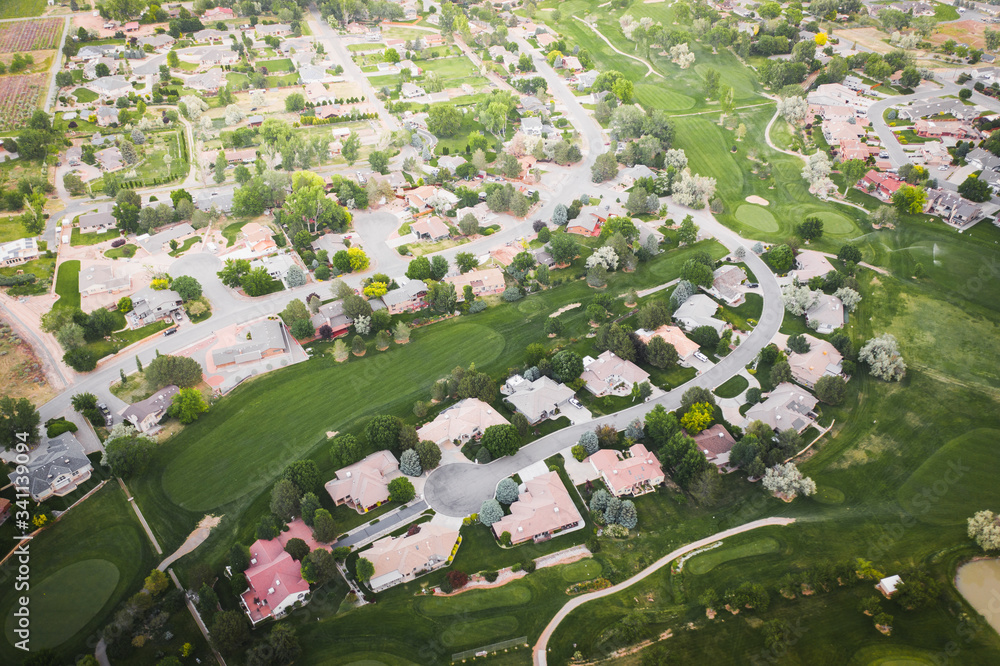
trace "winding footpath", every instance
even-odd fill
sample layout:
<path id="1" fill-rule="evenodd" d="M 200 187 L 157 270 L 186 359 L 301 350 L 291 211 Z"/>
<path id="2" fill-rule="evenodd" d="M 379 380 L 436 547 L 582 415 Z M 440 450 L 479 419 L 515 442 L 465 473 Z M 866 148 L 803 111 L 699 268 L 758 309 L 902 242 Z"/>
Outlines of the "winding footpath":
<path id="1" fill-rule="evenodd" d="M 644 59 L 624 52 L 620 50 L 615 46 L 600 32 L 596 26 L 578 17 L 574 16 L 575 19 L 586 25 L 609 46 L 612 50 L 621 55 L 646 65 L 648 69 L 647 76 L 654 75 L 662 78 L 661 74 L 655 70 L 651 63 Z"/>
<path id="2" fill-rule="evenodd" d="M 547 666 L 547 658 L 548 642 L 561 622 L 574 610 L 588 602 L 621 592 L 659 570 L 681 556 L 708 545 L 741 533 L 768 526 L 785 526 L 795 522 L 794 518 L 770 517 L 725 530 L 681 547 L 663 556 L 653 564 L 634 576 L 612 587 L 582 595 L 572 599 L 559 610 L 542 632 L 533 649 L 533 662 L 535 666 Z"/>

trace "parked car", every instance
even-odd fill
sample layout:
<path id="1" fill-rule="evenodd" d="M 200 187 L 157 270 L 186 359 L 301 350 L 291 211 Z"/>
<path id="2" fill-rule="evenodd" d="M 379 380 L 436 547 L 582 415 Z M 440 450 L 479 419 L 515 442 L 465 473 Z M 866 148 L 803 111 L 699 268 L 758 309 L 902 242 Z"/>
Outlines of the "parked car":
<path id="1" fill-rule="evenodd" d="M 703 362 L 709 362 L 709 360 L 704 354 L 699 351 L 700 352 L 695 352 L 694 357 Z"/>
<path id="2" fill-rule="evenodd" d="M 579 409 L 582 409 L 582 404 L 575 398 L 570 398 L 569 401 L 572 405 Z"/>
<path id="3" fill-rule="evenodd" d="M 938 169 L 938 171 L 947 171 L 949 167 L 945 166 L 939 166 Z"/>
<path id="4" fill-rule="evenodd" d="M 760 287 L 759 286 L 759 283 L 748 283 L 747 287 L 751 289 Z"/>
<path id="5" fill-rule="evenodd" d="M 174 316 L 177 322 L 181 322 L 183 319 L 182 313 L 179 310 L 174 313 Z"/>
<path id="6" fill-rule="evenodd" d="M 177 331 L 177 327 L 173 327 L 165 330 L 164 329 L 163 336 L 165 337 L 173 334 Z"/>

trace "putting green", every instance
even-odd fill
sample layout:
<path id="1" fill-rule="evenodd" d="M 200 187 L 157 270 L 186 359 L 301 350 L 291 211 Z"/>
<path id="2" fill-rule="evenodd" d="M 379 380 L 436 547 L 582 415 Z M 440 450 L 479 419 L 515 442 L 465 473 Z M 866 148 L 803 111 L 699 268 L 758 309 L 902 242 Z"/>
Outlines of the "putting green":
<path id="1" fill-rule="evenodd" d="M 830 211 L 811 212 L 809 216 L 819 218 L 823 223 L 823 230 L 824 234 L 837 235 L 843 235 L 852 234 L 857 231 L 857 227 L 851 219 L 839 213 Z"/>
<path id="2" fill-rule="evenodd" d="M 767 232 L 774 232 L 779 230 L 779 226 L 773 215 L 766 209 L 760 206 L 746 203 L 739 206 L 737 210 L 735 216 L 740 222 L 760 231 Z"/>
<path id="3" fill-rule="evenodd" d="M 515 637 L 518 626 L 518 621 L 516 617 L 509 615 L 502 616 L 470 621 L 453 623 L 441 634 L 441 640 L 444 645 L 452 648 L 490 644 L 506 638 Z"/>
<path id="4" fill-rule="evenodd" d="M 694 574 L 699 575 L 706 573 L 720 565 L 733 560 L 775 552 L 779 551 L 780 545 L 774 538 L 764 537 L 737 546 L 727 547 L 721 547 L 696 556 L 687 563 L 686 568 Z"/>
<path id="5" fill-rule="evenodd" d="M 828 486 L 819 486 L 816 493 L 810 498 L 822 504 L 841 504 L 845 499 L 844 493 L 839 489 Z"/>
<path id="6" fill-rule="evenodd" d="M 561 574 L 563 579 L 570 583 L 574 583 L 595 578 L 602 572 L 602 564 L 591 558 L 586 559 L 571 563 L 562 567 Z"/>
<path id="7" fill-rule="evenodd" d="M 635 98 L 642 106 L 670 111 L 691 109 L 695 103 L 694 98 L 662 87 L 648 84 L 639 84 L 634 86 Z"/>
<path id="8" fill-rule="evenodd" d="M 971 507 L 988 506 L 995 499 L 996 477 L 996 462 L 995 443 L 1000 437 L 1000 429 L 980 428 L 968 432 L 950 441 L 931 456 L 900 486 L 897 496 L 904 510 L 922 522 L 934 525 L 950 525 L 963 524 L 976 509 Z"/>
<path id="9" fill-rule="evenodd" d="M 111 562 L 101 559 L 91 559 L 77 562 L 60 569 L 30 589 L 31 646 L 33 650 L 55 648 L 67 641 L 99 613 L 114 591 L 120 577 L 119 569 Z M 8 639 L 12 644 L 16 639 L 13 631 L 17 626 L 16 605 L 11 608 L 6 620 L 5 631 Z"/>
<path id="10" fill-rule="evenodd" d="M 933 664 L 938 662 L 937 656 L 929 651 L 904 645 L 885 645 L 881 646 L 871 646 L 863 648 L 854 654 L 849 663 L 853 665 L 864 666 L 921 666 L 927 664 Z"/>

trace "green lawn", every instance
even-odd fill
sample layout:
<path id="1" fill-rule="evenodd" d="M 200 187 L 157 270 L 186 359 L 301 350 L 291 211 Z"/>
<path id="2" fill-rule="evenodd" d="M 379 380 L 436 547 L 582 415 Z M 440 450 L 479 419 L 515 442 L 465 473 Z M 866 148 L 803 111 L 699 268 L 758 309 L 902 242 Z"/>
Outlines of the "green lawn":
<path id="1" fill-rule="evenodd" d="M 81 299 L 79 291 L 79 274 L 81 265 L 79 260 L 70 260 L 59 265 L 56 281 L 56 292 L 60 297 L 58 301 L 54 304 L 53 308 L 79 308 L 81 303 Z"/>
<path id="2" fill-rule="evenodd" d="M 243 221 L 233 222 L 222 229 L 222 234 L 227 240 L 227 247 L 231 247 L 236 241 L 239 234 L 242 229 L 250 220 L 241 220 Z"/>
<path id="3" fill-rule="evenodd" d="M 0 243 L 4 243 L 19 239 L 28 237 L 32 235 L 21 222 L 19 214 L 0 218 Z"/>
<path id="4" fill-rule="evenodd" d="M 70 244 L 73 246 L 85 246 L 94 245 L 121 237 L 121 233 L 117 229 L 113 229 L 103 232 L 95 232 L 81 233 L 78 227 L 73 227 L 71 231 Z"/>
<path id="5" fill-rule="evenodd" d="M 293 69 L 293 64 L 290 58 L 282 58 L 270 60 L 256 61 L 255 65 L 258 67 L 267 67 L 268 73 L 281 72 L 288 72 Z"/>
<path id="6" fill-rule="evenodd" d="M 754 556 L 776 552 L 780 549 L 779 543 L 774 538 L 764 537 L 736 546 L 730 547 L 725 545 L 696 556 L 690 560 L 685 566 L 691 573 L 699 575 L 707 573 L 718 566 L 731 561 Z"/>
<path id="7" fill-rule="evenodd" d="M 137 250 L 137 245 L 129 243 L 119 247 L 110 249 L 105 251 L 104 255 L 109 258 L 115 259 L 122 258 L 128 258 L 133 256 Z"/>
<path id="8" fill-rule="evenodd" d="M 8 288 L 7 293 L 12 296 L 25 295 L 37 295 L 47 293 L 54 273 L 56 260 L 54 256 L 50 258 L 43 258 L 30 261 L 20 265 L 0 268 L 0 275 L 16 275 L 20 270 L 25 274 L 32 274 L 36 275 L 36 281 L 29 285 Z"/>
<path id="9" fill-rule="evenodd" d="M 746 390 L 749 384 L 746 378 L 740 375 L 735 375 L 715 389 L 714 393 L 721 398 L 734 398 Z"/>
<path id="10" fill-rule="evenodd" d="M 95 101 L 99 98 L 98 94 L 86 88 L 77 88 L 72 94 L 80 104 L 88 104 Z"/>
<path id="11" fill-rule="evenodd" d="M 0 6 L 0 19 L 18 18 L 27 17 L 35 17 L 39 16 L 44 12 L 46 5 L 45 0 L 5 0 Z"/>
<path id="12" fill-rule="evenodd" d="M 933 4 L 935 15 L 935 19 L 940 22 L 945 21 L 954 21 L 959 20 L 961 16 L 956 8 L 950 5 L 938 2 L 934 2 Z"/>
<path id="13" fill-rule="evenodd" d="M 201 240 L 201 236 L 195 236 L 185 240 L 183 243 L 182 242 L 176 250 L 171 250 L 168 254 L 172 257 L 178 257 L 191 248 L 193 245 Z"/>

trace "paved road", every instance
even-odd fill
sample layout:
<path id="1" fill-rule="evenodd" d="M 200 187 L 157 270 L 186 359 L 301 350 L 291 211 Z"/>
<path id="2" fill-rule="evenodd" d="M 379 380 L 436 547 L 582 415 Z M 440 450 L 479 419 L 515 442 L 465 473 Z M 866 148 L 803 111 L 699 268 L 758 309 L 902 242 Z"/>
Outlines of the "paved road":
<path id="1" fill-rule="evenodd" d="M 51 112 L 52 107 L 55 102 L 58 89 L 55 81 L 56 73 L 60 71 L 62 63 L 62 55 L 61 50 L 71 25 L 71 17 L 67 15 L 64 19 L 64 24 L 60 39 L 57 48 L 49 73 L 49 86 L 44 107 L 46 113 Z"/>
<path id="2" fill-rule="evenodd" d="M 679 557 L 710 544 L 741 533 L 768 526 L 784 526 L 796 522 L 791 518 L 773 517 L 759 520 L 726 530 L 679 548 L 662 557 L 653 564 L 634 576 L 612 587 L 582 595 L 567 602 L 556 614 L 543 631 L 533 649 L 533 662 L 535 666 L 547 666 L 547 644 L 557 627 L 573 610 L 590 601 L 615 594 L 626 589 L 667 565 Z"/>
<path id="3" fill-rule="evenodd" d="M 600 417 L 584 423 L 570 426 L 540 439 L 521 449 L 516 455 L 499 459 L 486 465 L 460 464 L 445 465 L 433 471 L 428 478 L 424 490 L 426 501 L 438 512 L 450 516 L 463 517 L 478 511 L 482 502 L 493 497 L 496 484 L 502 479 L 533 463 L 543 460 L 576 443 L 583 432 L 592 429 L 599 423 L 611 423 L 619 430 L 624 430 L 630 421 L 644 416 L 656 403 L 661 404 L 669 411 L 678 409 L 684 391 L 694 386 L 714 389 L 742 370 L 773 337 L 780 327 L 784 311 L 778 281 L 763 261 L 752 252 L 747 251 L 745 262 L 758 279 L 764 300 L 763 310 L 759 323 L 744 342 L 715 366 L 681 386 L 645 404 L 640 404 L 609 416 Z M 744 240 L 719 223 L 705 210 L 690 212 L 701 229 L 713 235 L 731 251 L 746 244 Z M 681 210 L 681 216 L 689 211 Z"/>

